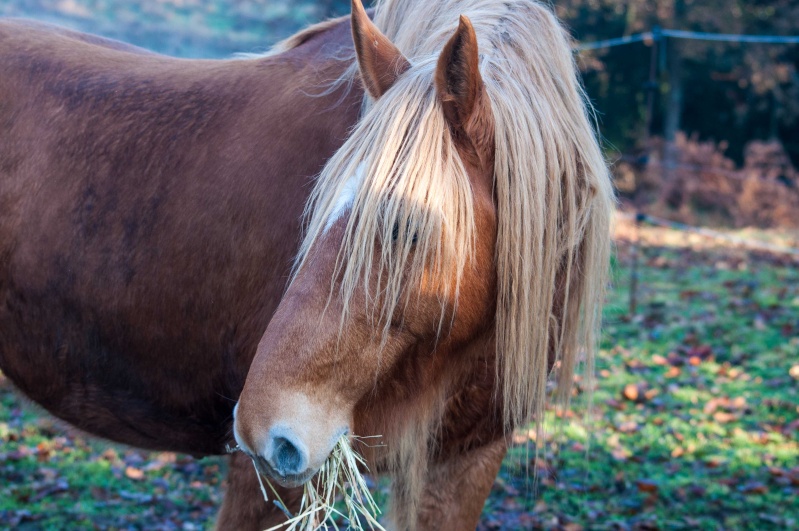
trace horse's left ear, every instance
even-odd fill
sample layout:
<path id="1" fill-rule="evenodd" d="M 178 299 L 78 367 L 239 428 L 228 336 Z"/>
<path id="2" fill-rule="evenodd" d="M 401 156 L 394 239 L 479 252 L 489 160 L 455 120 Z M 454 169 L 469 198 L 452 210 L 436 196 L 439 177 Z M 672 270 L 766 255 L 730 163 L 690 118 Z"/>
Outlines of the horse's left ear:
<path id="1" fill-rule="evenodd" d="M 351 25 L 354 44 L 364 88 L 374 99 L 378 99 L 395 83 L 396 79 L 410 67 L 410 63 L 396 47 L 377 27 L 370 19 L 363 6 L 361 0 L 352 0 Z"/>
<path id="2" fill-rule="evenodd" d="M 467 16 L 461 15 L 458 29 L 445 46 L 438 60 L 435 76 L 436 88 L 447 120 L 454 131 L 465 132 L 467 124 L 475 109 L 478 95 L 483 86 L 482 79 L 479 70 L 479 62 L 477 38 L 473 27 Z"/>

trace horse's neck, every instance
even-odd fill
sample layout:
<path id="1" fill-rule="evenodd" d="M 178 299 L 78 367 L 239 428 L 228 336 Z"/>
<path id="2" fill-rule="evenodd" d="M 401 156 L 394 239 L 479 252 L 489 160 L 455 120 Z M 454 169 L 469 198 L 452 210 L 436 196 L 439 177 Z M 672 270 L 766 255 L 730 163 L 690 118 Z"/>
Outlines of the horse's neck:
<path id="1" fill-rule="evenodd" d="M 333 88 L 347 86 L 361 98 L 363 94 L 360 88 L 356 88 L 344 78 L 345 74 L 351 71 L 350 67 L 355 58 L 350 26 L 349 17 L 342 17 L 314 25 L 300 32 L 277 46 L 277 50 L 284 49 L 279 53 L 266 54 L 262 60 L 265 67 L 282 63 L 289 63 L 302 66 L 297 75 L 273 80 L 277 83 L 289 86 L 302 87 L 306 93 L 318 94 L 321 99 L 334 93 Z"/>

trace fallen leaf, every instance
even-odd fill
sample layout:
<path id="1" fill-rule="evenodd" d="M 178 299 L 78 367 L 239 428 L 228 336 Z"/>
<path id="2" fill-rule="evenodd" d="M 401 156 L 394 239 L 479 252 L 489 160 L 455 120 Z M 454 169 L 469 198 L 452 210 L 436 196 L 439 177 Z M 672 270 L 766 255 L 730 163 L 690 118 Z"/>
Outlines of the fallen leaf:
<path id="1" fill-rule="evenodd" d="M 778 467 L 769 466 L 768 469 L 769 473 L 774 477 L 784 477 L 788 472 L 785 470 Z"/>
<path id="2" fill-rule="evenodd" d="M 633 421 L 626 421 L 621 423 L 617 426 L 617 430 L 622 433 L 628 434 L 633 433 L 639 430 L 640 428 L 639 424 Z"/>
<path id="3" fill-rule="evenodd" d="M 652 362 L 656 365 L 660 365 L 660 366 L 669 364 L 668 363 L 668 361 L 665 357 L 656 354 L 652 355 Z"/>
<path id="4" fill-rule="evenodd" d="M 740 491 L 745 494 L 764 494 L 768 492 L 768 487 L 764 484 L 760 482 L 750 482 L 740 487 Z"/>
<path id="5" fill-rule="evenodd" d="M 719 398 L 715 398 L 708 400 L 703 409 L 704 413 L 709 415 L 713 413 L 718 409 L 719 405 Z"/>
<path id="6" fill-rule="evenodd" d="M 605 403 L 610 407 L 614 409 L 621 410 L 625 409 L 624 408 L 624 404 L 614 399 L 607 399 Z"/>
<path id="7" fill-rule="evenodd" d="M 618 461 L 626 461 L 632 455 L 629 451 L 623 448 L 616 448 L 611 451 L 612 457 Z"/>
<path id="8" fill-rule="evenodd" d="M 651 480 L 642 479 L 635 482 L 638 489 L 641 492 L 655 493 L 658 492 L 658 487 L 657 483 Z"/>
<path id="9" fill-rule="evenodd" d="M 144 477 L 144 472 L 137 468 L 131 466 L 127 466 L 125 470 L 125 474 L 129 479 L 136 480 L 142 480 Z"/>
<path id="10" fill-rule="evenodd" d="M 118 459 L 118 455 L 116 451 L 111 448 L 107 448 L 101 455 L 102 458 L 109 461 L 114 461 Z"/>
<path id="11" fill-rule="evenodd" d="M 624 387 L 622 395 L 628 400 L 633 401 L 637 401 L 639 397 L 639 390 L 637 384 L 628 384 Z"/>
<path id="12" fill-rule="evenodd" d="M 721 411 L 718 411 L 713 414 L 714 421 L 721 423 L 727 423 L 735 421 L 738 418 L 733 414 Z"/>

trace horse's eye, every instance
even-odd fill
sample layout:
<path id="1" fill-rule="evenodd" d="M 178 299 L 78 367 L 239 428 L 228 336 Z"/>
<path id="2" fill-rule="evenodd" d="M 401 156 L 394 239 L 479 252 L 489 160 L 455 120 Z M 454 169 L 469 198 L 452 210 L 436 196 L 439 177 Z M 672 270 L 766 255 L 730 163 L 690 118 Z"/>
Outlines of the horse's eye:
<path id="1" fill-rule="evenodd" d="M 392 242 L 396 243 L 399 238 L 399 222 L 395 222 L 395 223 L 392 229 Z M 412 245 L 415 245 L 417 242 L 418 236 L 415 231 L 412 236 L 411 241 Z"/>

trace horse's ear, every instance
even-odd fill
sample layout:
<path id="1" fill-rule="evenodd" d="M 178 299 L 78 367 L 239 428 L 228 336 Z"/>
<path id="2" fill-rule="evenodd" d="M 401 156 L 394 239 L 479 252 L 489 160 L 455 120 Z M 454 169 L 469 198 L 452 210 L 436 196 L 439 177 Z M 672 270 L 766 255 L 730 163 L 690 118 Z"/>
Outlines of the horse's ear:
<path id="1" fill-rule="evenodd" d="M 389 39 L 383 35 L 370 19 L 363 6 L 361 0 L 352 0 L 351 22 L 354 45 L 364 86 L 368 93 L 376 99 L 383 95 L 395 82 L 398 77 L 410 67 L 410 63 Z"/>
<path id="2" fill-rule="evenodd" d="M 439 58 L 436 69 L 435 78 L 436 88 L 447 120 L 454 131 L 465 131 L 468 122 L 474 110 L 479 92 L 482 88 L 482 80 L 479 70 L 479 62 L 477 38 L 473 27 L 467 16 L 461 15 L 458 29 L 445 46 Z"/>

